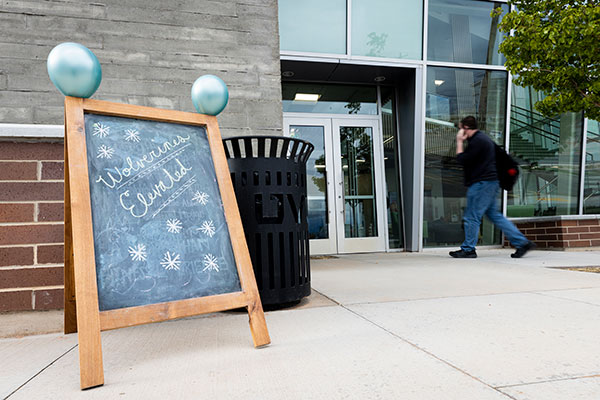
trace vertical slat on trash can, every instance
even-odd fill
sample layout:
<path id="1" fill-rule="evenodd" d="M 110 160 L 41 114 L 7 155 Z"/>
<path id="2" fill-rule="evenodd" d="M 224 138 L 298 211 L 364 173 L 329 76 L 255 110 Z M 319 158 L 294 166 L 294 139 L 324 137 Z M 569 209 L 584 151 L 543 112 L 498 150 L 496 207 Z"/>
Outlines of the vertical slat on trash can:
<path id="1" fill-rule="evenodd" d="M 300 229 L 298 232 L 299 239 L 298 237 L 299 253 L 298 261 L 299 263 L 299 280 L 300 284 L 304 284 L 305 280 L 304 278 L 305 276 L 304 248 L 303 244 L 304 238 L 303 232 Z"/>
<path id="2" fill-rule="evenodd" d="M 302 140 L 284 137 L 262 136 L 227 138 L 224 142 L 235 191 L 263 305 L 283 305 L 297 301 L 310 294 L 310 264 L 309 260 L 306 185 L 306 161 L 315 146 Z"/>
<path id="3" fill-rule="evenodd" d="M 295 161 L 296 157 L 296 151 L 297 151 L 300 144 L 300 142 L 296 141 L 294 141 L 291 148 L 289 158 Z"/>
<path id="4" fill-rule="evenodd" d="M 265 146 L 266 140 L 258 140 L 257 147 L 258 145 L 258 153 L 257 153 L 259 158 L 264 158 L 265 156 Z"/>
<path id="5" fill-rule="evenodd" d="M 259 260 L 258 266 L 261 271 L 262 278 L 261 283 L 261 289 L 265 292 L 269 292 L 269 275 L 268 252 L 268 248 L 267 233 L 263 232 L 261 236 L 262 248 L 261 254 L 262 256 Z"/>
<path id="6" fill-rule="evenodd" d="M 285 244 L 285 233 L 280 231 L 278 234 L 279 241 L 279 245 L 278 247 L 280 252 L 279 254 L 280 256 L 279 261 L 280 265 L 286 265 L 286 259 L 285 259 L 287 252 L 286 250 L 287 248 Z M 280 268 L 278 269 L 280 276 L 280 288 L 284 290 L 287 286 L 285 281 L 287 272 L 285 268 Z"/>
<path id="7" fill-rule="evenodd" d="M 234 158 L 238 159 L 241 157 L 241 153 L 239 143 L 237 140 L 233 140 L 229 142 L 232 144 L 233 156 Z"/>
<path id="8" fill-rule="evenodd" d="M 302 146 L 299 152 L 297 153 L 295 162 L 305 162 L 305 160 L 302 160 L 302 156 L 303 156 L 309 144 L 306 141 Z"/>
<path id="9" fill-rule="evenodd" d="M 250 137 L 244 137 L 242 141 L 243 141 L 244 147 L 244 153 L 246 158 L 250 158 L 253 157 L 253 153 L 252 148 L 253 148 L 252 143 L 252 138 Z"/>
<path id="10" fill-rule="evenodd" d="M 279 138 L 271 138 L 270 141 L 269 155 L 267 156 L 270 158 L 275 158 L 277 150 Z"/>
<path id="11" fill-rule="evenodd" d="M 287 155 L 289 144 L 291 139 L 287 138 L 282 138 L 284 139 L 280 139 L 282 143 L 280 155 L 280 158 L 284 159 L 288 156 Z"/>
<path id="12" fill-rule="evenodd" d="M 290 231 L 288 237 L 289 235 L 289 248 L 290 246 L 289 252 L 290 252 L 289 256 L 290 270 L 291 274 L 290 279 L 290 287 L 295 288 L 297 284 L 297 270 L 296 266 L 297 264 L 297 254 L 296 247 L 297 243 L 296 232 L 294 231 Z"/>
<path id="13" fill-rule="evenodd" d="M 262 257 L 262 236 L 260 233 L 256 233 L 250 234 L 246 233 L 246 238 L 254 238 L 252 247 L 249 246 L 249 251 L 251 252 L 253 265 L 261 265 Z M 263 274 L 262 273 L 262 269 L 258 268 L 260 269 L 255 269 L 255 276 L 258 288 L 262 289 L 263 285 L 262 278 Z"/>

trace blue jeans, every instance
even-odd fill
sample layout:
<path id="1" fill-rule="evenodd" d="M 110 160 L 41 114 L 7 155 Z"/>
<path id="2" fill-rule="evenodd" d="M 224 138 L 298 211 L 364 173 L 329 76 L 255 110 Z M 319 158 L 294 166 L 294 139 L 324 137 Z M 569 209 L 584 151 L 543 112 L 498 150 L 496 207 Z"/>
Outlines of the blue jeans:
<path id="1" fill-rule="evenodd" d="M 465 235 L 465 239 L 460 248 L 465 251 L 471 251 L 475 250 L 479 234 L 479 229 L 484 213 L 492 223 L 501 230 L 514 247 L 519 248 L 528 243 L 528 239 L 517 229 L 515 225 L 502 215 L 499 210 L 499 204 L 497 199 L 500 189 L 498 181 L 482 181 L 472 184 L 467 191 L 467 204 L 463 218 Z"/>

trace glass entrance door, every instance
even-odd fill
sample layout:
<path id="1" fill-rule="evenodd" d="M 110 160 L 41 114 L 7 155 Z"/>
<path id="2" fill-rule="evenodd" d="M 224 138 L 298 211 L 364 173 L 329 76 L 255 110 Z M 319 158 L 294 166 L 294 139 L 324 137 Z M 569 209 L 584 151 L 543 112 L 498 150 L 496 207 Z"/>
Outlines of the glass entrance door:
<path id="1" fill-rule="evenodd" d="M 381 154 L 382 145 L 378 133 L 376 121 L 351 119 L 333 119 L 332 123 L 333 127 L 333 148 L 336 171 L 335 181 L 338 242 L 338 253 L 377 251 L 385 251 L 383 215 L 385 208 L 380 206 L 383 199 L 381 166 L 383 158 Z"/>
<path id="2" fill-rule="evenodd" d="M 313 144 L 315 148 L 307 163 L 307 189 L 308 223 L 310 250 L 310 254 L 337 254 L 337 231 L 334 198 L 334 188 L 333 181 L 334 173 L 333 156 L 331 152 L 332 146 L 331 119 L 323 118 L 284 118 L 284 129 L 285 135 L 305 140 Z"/>
<path id="3" fill-rule="evenodd" d="M 289 117 L 284 119 L 285 134 L 311 142 L 316 147 L 307 164 L 308 220 L 311 254 L 328 254 L 379 251 L 385 251 L 385 205 L 383 193 L 383 163 L 381 138 L 378 132 L 378 121 L 374 119 L 334 118 L 293 118 Z"/>

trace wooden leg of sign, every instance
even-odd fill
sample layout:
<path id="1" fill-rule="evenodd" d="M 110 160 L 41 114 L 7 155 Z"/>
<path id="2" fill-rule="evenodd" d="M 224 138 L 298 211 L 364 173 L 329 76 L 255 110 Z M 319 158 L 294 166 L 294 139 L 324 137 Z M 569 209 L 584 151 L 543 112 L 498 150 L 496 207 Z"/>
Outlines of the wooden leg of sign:
<path id="1" fill-rule="evenodd" d="M 249 322 L 254 345 L 256 347 L 266 346 L 271 343 L 268 331 L 264 314 L 258 293 L 256 293 L 256 297 L 252 298 L 247 308 L 249 315 Z"/>
<path id="2" fill-rule="evenodd" d="M 97 298 L 90 297 L 90 294 L 94 292 L 88 283 L 96 275 L 92 269 L 95 265 L 85 258 L 86 253 L 77 245 L 77 241 L 74 241 L 74 261 L 77 265 L 74 269 L 76 299 L 77 313 L 76 311 L 77 321 L 79 350 L 80 372 L 80 383 L 81 389 L 86 389 L 105 384 L 104 383 L 100 324 Z M 82 254 L 82 258 L 77 257 Z M 78 217 L 74 214 L 73 218 Z"/>
<path id="3" fill-rule="evenodd" d="M 247 305 L 250 327 L 255 347 L 265 346 L 270 343 L 270 339 L 262 306 L 246 241 L 236 200 L 218 125 L 215 117 L 209 117 L 207 127 L 208 137 L 215 164 L 215 172 L 219 181 L 219 187 L 227 221 L 230 231 L 230 235 L 241 285 L 243 291 L 247 296 Z"/>
<path id="4" fill-rule="evenodd" d="M 87 163 L 82 99 L 66 96 L 65 101 L 65 114 L 66 136 L 68 162 L 64 167 L 68 170 L 71 238 L 72 248 L 72 261 L 71 265 L 75 284 L 76 314 L 78 335 L 80 370 L 80 383 L 82 390 L 104 384 L 98 296 L 96 277 L 93 234 Z"/>
<path id="5" fill-rule="evenodd" d="M 68 334 L 77 332 L 75 287 L 73 265 L 72 238 L 71 213 L 70 193 L 69 182 L 68 168 L 65 168 L 65 175 L 64 188 L 65 192 L 64 207 L 64 296 L 64 333 Z M 68 153 L 65 135 L 65 165 L 68 165 Z"/>

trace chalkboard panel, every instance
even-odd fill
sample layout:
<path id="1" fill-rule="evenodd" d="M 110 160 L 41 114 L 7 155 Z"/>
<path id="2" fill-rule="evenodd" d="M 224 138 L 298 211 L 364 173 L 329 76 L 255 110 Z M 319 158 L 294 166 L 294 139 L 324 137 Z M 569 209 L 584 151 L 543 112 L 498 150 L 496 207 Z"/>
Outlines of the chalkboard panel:
<path id="1" fill-rule="evenodd" d="M 85 113 L 84 117 L 90 189 L 99 307 L 102 311 L 241 291 L 240 283 L 205 127 Z"/>

